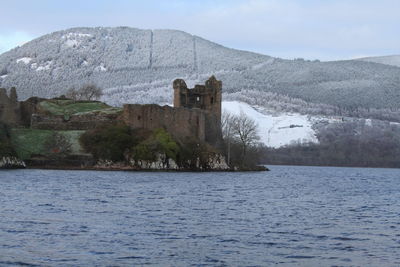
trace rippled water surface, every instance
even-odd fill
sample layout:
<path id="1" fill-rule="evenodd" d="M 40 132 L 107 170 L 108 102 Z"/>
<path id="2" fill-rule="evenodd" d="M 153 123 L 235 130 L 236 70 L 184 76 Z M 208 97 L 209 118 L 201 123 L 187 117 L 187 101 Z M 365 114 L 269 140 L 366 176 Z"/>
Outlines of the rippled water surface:
<path id="1" fill-rule="evenodd" d="M 389 169 L 330 168 L 273 166 L 271 172 L 245 173 L 171 173 L 22 170 L 0 171 L 0 266 L 14 265 L 41 266 L 133 266 L 137 265 L 176 266 L 267 266 L 278 264 L 289 266 L 400 266 L 400 170 Z"/>

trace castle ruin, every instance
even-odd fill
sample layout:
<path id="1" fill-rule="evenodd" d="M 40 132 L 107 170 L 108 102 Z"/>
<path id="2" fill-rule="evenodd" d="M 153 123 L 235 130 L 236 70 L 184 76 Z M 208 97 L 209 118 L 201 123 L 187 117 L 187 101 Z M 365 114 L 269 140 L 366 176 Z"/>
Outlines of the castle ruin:
<path id="1" fill-rule="evenodd" d="M 0 121 L 13 126 L 29 127 L 34 129 L 53 130 L 86 130 L 122 122 L 134 129 L 141 129 L 154 130 L 158 128 L 163 128 L 176 138 L 183 141 L 193 139 L 210 144 L 215 147 L 219 147 L 222 143 L 221 120 L 221 105 L 222 83 L 213 76 L 206 81 L 205 85 L 197 85 L 191 89 L 187 88 L 185 81 L 181 79 L 177 79 L 173 82 L 174 96 L 174 106 L 161 106 L 153 104 L 147 104 L 143 105 L 135 104 L 125 104 L 119 114 L 103 114 L 99 113 L 75 114 L 70 116 L 54 115 L 41 111 L 40 102 L 46 100 L 41 98 L 33 97 L 25 101 L 18 102 L 15 88 L 11 89 L 9 97 L 5 89 L 0 89 Z"/>
<path id="2" fill-rule="evenodd" d="M 197 85 L 192 89 L 187 88 L 185 81 L 181 79 L 177 79 L 173 82 L 174 94 L 174 107 L 167 106 L 151 105 L 125 104 L 123 108 L 122 120 L 128 125 L 133 128 L 142 128 L 152 130 L 159 128 L 164 128 L 174 136 L 180 139 L 195 138 L 202 142 L 206 142 L 218 148 L 222 143 L 221 120 L 221 108 L 222 82 L 217 80 L 213 75 L 206 81 L 205 85 Z"/>

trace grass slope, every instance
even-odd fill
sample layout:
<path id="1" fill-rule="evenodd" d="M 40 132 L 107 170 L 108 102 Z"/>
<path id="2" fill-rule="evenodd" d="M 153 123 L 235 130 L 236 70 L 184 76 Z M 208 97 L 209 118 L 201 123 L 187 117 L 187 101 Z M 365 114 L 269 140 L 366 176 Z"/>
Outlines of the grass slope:
<path id="1" fill-rule="evenodd" d="M 94 101 L 84 101 L 62 100 L 56 100 L 46 100 L 39 103 L 39 106 L 41 110 L 48 113 L 52 115 L 72 115 L 81 113 L 94 112 L 104 111 L 105 112 L 110 112 L 117 111 L 117 109 L 109 106 L 105 103 Z"/>
<path id="2" fill-rule="evenodd" d="M 13 145 L 18 155 L 22 159 L 29 159 L 33 154 L 42 155 L 46 155 L 49 153 L 45 150 L 44 145 L 46 141 L 51 135 L 54 132 L 50 130 L 26 129 L 19 128 L 15 128 L 11 130 L 11 137 Z M 71 144 L 71 154 L 84 154 L 79 142 L 79 136 L 85 132 L 83 131 L 56 131 L 60 134 L 64 135 Z"/>

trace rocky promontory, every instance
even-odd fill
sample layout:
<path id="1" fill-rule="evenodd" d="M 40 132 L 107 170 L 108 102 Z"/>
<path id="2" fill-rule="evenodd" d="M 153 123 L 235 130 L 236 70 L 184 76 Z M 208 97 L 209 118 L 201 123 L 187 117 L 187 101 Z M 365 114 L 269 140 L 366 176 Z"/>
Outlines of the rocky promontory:
<path id="1" fill-rule="evenodd" d="M 174 106 L 126 104 L 121 107 L 113 107 L 99 101 L 93 100 L 93 95 L 101 96 L 101 89 L 93 85 L 88 85 L 77 90 L 71 89 L 70 95 L 47 99 L 32 97 L 25 101 L 18 101 L 15 87 L 7 94 L 6 89 L 0 90 L 0 121 L 3 125 L 0 134 L 0 168 L 17 168 L 24 167 L 58 169 L 136 170 L 195 171 L 220 171 L 261 170 L 248 165 L 254 164 L 232 163 L 225 160 L 225 150 L 221 124 L 221 102 L 222 82 L 212 76 L 203 84 L 190 89 L 183 80 L 178 79 L 173 82 Z"/>

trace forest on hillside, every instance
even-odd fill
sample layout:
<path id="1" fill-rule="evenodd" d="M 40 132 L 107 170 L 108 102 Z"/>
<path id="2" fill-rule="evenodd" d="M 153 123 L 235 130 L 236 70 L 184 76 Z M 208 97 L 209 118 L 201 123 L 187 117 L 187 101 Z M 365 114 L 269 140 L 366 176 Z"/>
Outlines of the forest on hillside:
<path id="1" fill-rule="evenodd" d="M 258 152 L 260 156 L 260 163 L 267 164 L 333 166 L 381 167 L 400 168 L 400 124 L 378 123 L 370 125 L 359 122 L 349 122 L 347 123 L 336 123 L 322 129 L 318 133 L 319 144 L 311 143 L 296 143 L 278 148 L 259 147 Z"/>

